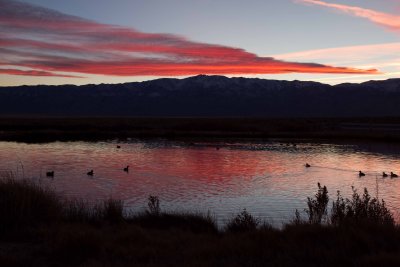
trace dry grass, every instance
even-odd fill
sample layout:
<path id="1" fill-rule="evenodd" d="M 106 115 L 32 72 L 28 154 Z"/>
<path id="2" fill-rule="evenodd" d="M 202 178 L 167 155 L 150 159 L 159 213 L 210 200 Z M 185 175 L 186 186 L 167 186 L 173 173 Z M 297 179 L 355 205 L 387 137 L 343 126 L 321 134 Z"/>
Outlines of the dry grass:
<path id="1" fill-rule="evenodd" d="M 289 224 L 282 229 L 275 229 L 266 224 L 262 224 L 250 214 L 244 211 L 240 213 L 222 230 L 217 227 L 214 220 L 210 216 L 198 214 L 165 213 L 157 209 L 138 214 L 124 214 L 122 201 L 111 200 L 92 206 L 83 201 L 63 201 L 50 191 L 30 182 L 7 179 L 0 181 L 0 226 L 2 230 L 0 237 L 0 266 L 85 266 L 89 267 L 106 266 L 323 266 L 400 266 L 400 229 L 397 225 L 377 223 L 373 220 L 364 224 L 379 213 L 373 212 L 354 223 L 337 223 L 308 221 Z M 316 198 L 325 201 L 318 193 L 324 194 L 323 189 L 309 200 L 319 208 Z M 367 210 L 376 210 L 377 206 L 369 198 Z M 367 200 L 359 195 L 361 202 Z"/>

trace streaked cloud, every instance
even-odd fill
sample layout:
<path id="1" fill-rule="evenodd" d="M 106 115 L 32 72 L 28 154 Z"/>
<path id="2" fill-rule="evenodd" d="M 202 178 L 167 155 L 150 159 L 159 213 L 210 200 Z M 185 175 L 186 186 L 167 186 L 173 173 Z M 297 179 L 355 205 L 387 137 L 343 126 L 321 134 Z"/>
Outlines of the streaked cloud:
<path id="1" fill-rule="evenodd" d="M 66 75 L 58 74 L 51 72 L 44 71 L 30 70 L 10 69 L 4 68 L 0 68 L 0 74 L 16 75 L 27 76 L 38 76 L 53 77 L 72 78 L 80 78 L 82 77 L 71 75 Z"/>
<path id="2" fill-rule="evenodd" d="M 400 54 L 400 42 L 396 42 L 392 43 L 384 43 L 380 44 L 364 45 L 340 47 L 322 49 L 302 51 L 277 55 L 273 55 L 278 59 L 283 60 L 321 60 L 324 62 L 331 62 L 331 64 L 342 64 L 345 62 L 351 62 L 357 66 L 362 64 L 366 64 L 366 62 L 376 62 L 379 66 L 384 62 L 388 61 L 392 64 L 399 62 Z"/>
<path id="3" fill-rule="evenodd" d="M 368 76 L 368 79 L 377 79 L 398 78 L 400 71 L 400 42 L 396 42 L 392 43 L 386 43 L 367 45 L 340 47 L 313 50 L 301 51 L 290 53 L 273 55 L 274 57 L 280 60 L 297 61 L 317 61 L 326 64 L 337 64 L 341 65 L 346 64 L 351 64 L 357 68 L 369 68 L 371 67 L 378 68 L 384 73 L 379 75 L 372 75 Z M 365 76 L 356 74 L 354 75 L 337 75 L 312 79 L 316 81 L 327 82 L 334 84 L 341 82 L 351 81 L 358 82 L 365 81 Z"/>
<path id="4" fill-rule="evenodd" d="M 295 2 L 303 3 L 305 4 L 316 5 L 325 7 L 340 11 L 357 17 L 365 18 L 372 22 L 391 30 L 396 30 L 396 31 L 400 30 L 400 16 L 386 13 L 380 12 L 373 10 L 359 7 L 339 4 L 330 3 L 322 1 L 316 0 L 295 0 Z"/>
<path id="5" fill-rule="evenodd" d="M 201 74 L 270 74 L 293 73 L 329 73 L 352 74 L 375 74 L 380 73 L 375 69 L 362 69 L 347 67 L 336 67 L 322 64 L 293 62 L 280 60 L 270 57 L 261 57 L 239 48 L 195 42 L 176 35 L 147 33 L 142 32 L 129 28 L 98 23 L 81 18 L 64 14 L 56 11 L 16 1 L 0 0 L 0 67 L 4 69 L 0 73 L 19 74 L 68 77 L 73 77 L 93 74 L 97 75 L 118 76 L 181 76 Z M 70 72 L 72 75 L 63 75 Z"/>

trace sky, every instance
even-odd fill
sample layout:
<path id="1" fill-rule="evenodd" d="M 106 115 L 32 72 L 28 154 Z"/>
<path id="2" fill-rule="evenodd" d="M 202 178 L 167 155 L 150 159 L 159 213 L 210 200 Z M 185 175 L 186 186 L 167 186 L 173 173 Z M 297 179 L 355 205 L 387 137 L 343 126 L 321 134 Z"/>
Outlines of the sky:
<path id="1" fill-rule="evenodd" d="M 81 84 L 118 83 L 148 80 L 163 77 L 184 77 L 201 74 L 252 77 L 285 80 L 309 80 L 333 84 L 348 82 L 359 82 L 400 77 L 400 0 L 325 0 L 248 0 L 140 0 L 26 0 L 22 1 L 0 0 L 0 86 L 42 84 Z"/>

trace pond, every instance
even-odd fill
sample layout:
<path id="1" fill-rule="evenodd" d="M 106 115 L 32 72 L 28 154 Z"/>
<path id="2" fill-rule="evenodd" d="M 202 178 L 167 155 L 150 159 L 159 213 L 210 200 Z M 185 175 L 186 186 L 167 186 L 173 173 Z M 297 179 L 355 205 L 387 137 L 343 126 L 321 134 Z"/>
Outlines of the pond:
<path id="1" fill-rule="evenodd" d="M 221 225 L 243 209 L 277 226 L 291 220 L 296 209 L 303 211 L 306 206 L 306 198 L 315 194 L 318 182 L 327 186 L 332 201 L 339 189 L 345 197 L 350 196 L 352 185 L 361 192 L 365 186 L 372 195 L 384 199 L 397 218 L 400 205 L 400 179 L 382 178 L 382 172 L 400 172 L 400 146 L 396 144 L 382 143 L 368 143 L 312 142 L 308 140 L 289 141 L 285 140 L 251 141 L 203 141 L 133 140 L 122 142 L 113 141 L 101 142 L 57 142 L 41 144 L 31 144 L 11 142 L 0 142 L 0 171 L 4 177 L 11 173 L 16 178 L 29 178 L 52 188 L 63 197 L 93 201 L 97 201 L 111 197 L 123 200 L 126 211 L 141 211 L 146 208 L 148 195 L 159 196 L 162 210 L 211 213 Z M 46 177 L 46 171 L 54 171 L 54 177 Z M 357 176 L 360 169 L 367 175 L 363 177 Z M 94 175 L 88 177 L 87 172 L 93 169 Z M 123 171 L 129 164 L 129 172 Z M 304 167 L 306 163 L 311 164 L 309 168 Z"/>

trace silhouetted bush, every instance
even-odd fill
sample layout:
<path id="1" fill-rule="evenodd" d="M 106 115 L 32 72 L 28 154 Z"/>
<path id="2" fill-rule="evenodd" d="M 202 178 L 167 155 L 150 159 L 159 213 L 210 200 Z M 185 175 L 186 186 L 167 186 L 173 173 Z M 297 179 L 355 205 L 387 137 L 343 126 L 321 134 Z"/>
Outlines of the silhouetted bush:
<path id="1" fill-rule="evenodd" d="M 241 213 L 238 214 L 232 219 L 228 222 L 225 228 L 226 231 L 231 232 L 239 232 L 252 231 L 256 230 L 260 223 L 260 220 L 254 217 L 244 209 Z"/>
<path id="2" fill-rule="evenodd" d="M 353 194 L 351 199 L 344 200 L 339 191 L 337 193 L 337 199 L 333 202 L 331 215 L 330 218 L 332 225 L 355 224 L 377 224 L 394 226 L 395 222 L 392 214 L 387 208 L 384 200 L 380 201 L 377 199 L 370 196 L 366 187 L 362 196 L 358 194 L 357 190 L 352 187 Z"/>
<path id="3" fill-rule="evenodd" d="M 159 215 L 161 211 L 160 206 L 160 202 L 158 197 L 150 195 L 148 198 L 148 213 L 152 215 Z"/>
<path id="4" fill-rule="evenodd" d="M 327 218 L 327 208 L 329 201 L 328 191 L 325 185 L 322 187 L 319 182 L 318 185 L 318 190 L 314 198 L 307 197 L 307 201 L 308 209 L 305 210 L 308 215 L 309 221 L 309 223 L 314 224 L 321 224 L 322 222 L 326 222 Z"/>

